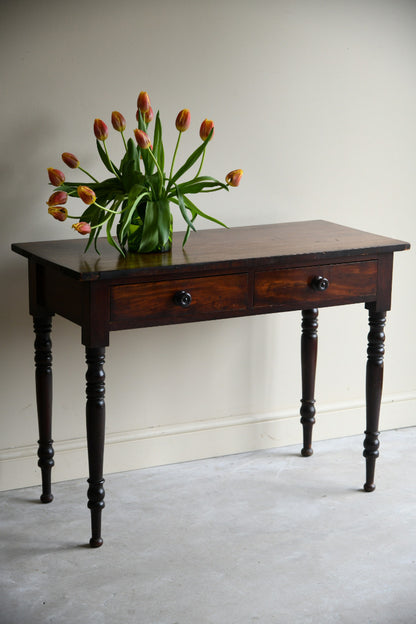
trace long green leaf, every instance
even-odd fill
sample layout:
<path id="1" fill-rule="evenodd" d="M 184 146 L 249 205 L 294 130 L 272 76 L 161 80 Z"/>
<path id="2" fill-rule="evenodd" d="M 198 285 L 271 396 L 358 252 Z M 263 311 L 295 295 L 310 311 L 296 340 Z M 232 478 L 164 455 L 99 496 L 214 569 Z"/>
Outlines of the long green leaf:
<path id="1" fill-rule="evenodd" d="M 214 131 L 212 130 L 207 138 L 188 158 L 182 167 L 175 173 L 170 182 L 170 185 L 175 183 L 183 174 L 191 168 L 202 154 Z"/>
<path id="2" fill-rule="evenodd" d="M 195 178 L 187 182 L 182 183 L 177 186 L 183 194 L 193 194 L 197 193 L 202 192 L 206 189 L 215 190 L 219 190 L 223 189 L 228 191 L 229 190 L 227 185 L 219 181 L 214 178 L 207 176 Z"/>
<path id="3" fill-rule="evenodd" d="M 100 143 L 97 138 L 96 143 L 97 149 L 101 159 L 104 165 L 110 172 L 114 174 L 114 170 L 119 176 L 119 172 L 115 164 L 111 162 L 105 151 L 102 147 Z"/>
<path id="4" fill-rule="evenodd" d="M 218 224 L 228 229 L 228 226 L 223 223 L 215 218 L 208 215 L 199 209 L 188 197 L 184 196 L 184 202 L 187 207 L 191 210 L 193 214 L 197 213 L 196 214 L 210 221 Z"/>
<path id="5" fill-rule="evenodd" d="M 164 162 L 165 158 L 164 153 L 164 149 L 162 137 L 162 127 L 159 114 L 159 110 L 156 115 L 155 124 L 154 136 L 153 147 L 153 153 L 157 161 L 161 171 L 164 172 Z"/>
<path id="6" fill-rule="evenodd" d="M 186 207 L 185 205 L 183 196 L 179 189 L 177 189 L 177 199 L 172 197 L 172 201 L 178 205 L 182 215 L 189 228 L 193 229 L 192 230 L 196 231 L 196 229 L 189 217 L 186 211 Z"/>

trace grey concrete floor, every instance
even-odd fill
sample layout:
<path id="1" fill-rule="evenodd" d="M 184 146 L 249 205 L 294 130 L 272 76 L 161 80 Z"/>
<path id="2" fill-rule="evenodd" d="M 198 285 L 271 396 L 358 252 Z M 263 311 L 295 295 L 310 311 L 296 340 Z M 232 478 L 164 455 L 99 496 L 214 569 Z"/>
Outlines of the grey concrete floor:
<path id="1" fill-rule="evenodd" d="M 46 506 L 38 503 L 38 487 L 1 493 L 1 529 L 0 624 L 113 624 L 277 624 L 411 624 L 416 623 L 416 428 L 384 432 L 381 436 L 381 454 L 377 464 L 377 490 L 371 494 L 361 491 L 364 474 L 361 436 L 315 443 L 315 456 L 301 459 L 298 447 L 288 447 L 112 475 L 106 477 L 106 506 L 103 516 L 104 547 L 94 550 L 85 547 L 89 537 L 89 513 L 85 505 L 86 485 L 84 481 L 67 482 L 54 485 L 55 502 Z"/>

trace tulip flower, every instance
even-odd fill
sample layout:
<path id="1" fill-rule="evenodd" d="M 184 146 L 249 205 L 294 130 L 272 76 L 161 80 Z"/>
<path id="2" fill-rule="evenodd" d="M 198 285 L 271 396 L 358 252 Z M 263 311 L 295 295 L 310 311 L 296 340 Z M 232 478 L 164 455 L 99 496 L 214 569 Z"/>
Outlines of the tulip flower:
<path id="1" fill-rule="evenodd" d="M 136 140 L 138 144 L 141 149 L 149 149 L 151 146 L 151 141 L 148 135 L 143 131 L 139 129 L 134 129 L 134 132 Z"/>
<path id="2" fill-rule="evenodd" d="M 232 171 L 228 173 L 225 179 L 226 182 L 229 186 L 236 187 L 238 186 L 241 180 L 241 178 L 243 174 L 243 170 L 242 169 L 238 169 Z"/>
<path id="3" fill-rule="evenodd" d="M 205 119 L 202 123 L 200 129 L 200 138 L 204 141 L 209 137 L 211 130 L 213 131 L 211 137 L 211 139 L 214 133 L 214 124 L 212 120 Z"/>
<path id="4" fill-rule="evenodd" d="M 126 128 L 126 121 L 124 117 L 121 113 L 117 111 L 112 111 L 111 121 L 114 129 L 119 132 L 123 132 Z"/>
<path id="5" fill-rule="evenodd" d="M 143 114 L 143 117 L 146 124 L 150 123 L 153 119 L 154 115 L 152 107 L 150 106 L 148 110 Z"/>
<path id="6" fill-rule="evenodd" d="M 85 204 L 89 205 L 95 203 L 96 199 L 96 195 L 92 189 L 86 186 L 82 185 L 78 186 L 77 191 L 78 195 Z"/>
<path id="7" fill-rule="evenodd" d="M 146 92 L 141 91 L 138 97 L 137 103 L 137 107 L 141 112 L 143 114 L 147 112 L 151 107 L 150 104 L 150 100 L 147 92 Z"/>
<path id="8" fill-rule="evenodd" d="M 48 209 L 48 213 L 54 217 L 56 219 L 60 221 L 65 221 L 68 215 L 67 210 L 65 207 L 61 206 L 50 206 Z"/>
<path id="9" fill-rule="evenodd" d="M 88 223 L 84 222 L 80 222 L 73 224 L 72 227 L 73 228 L 83 235 L 89 234 L 91 231 L 91 227 Z"/>
<path id="10" fill-rule="evenodd" d="M 63 172 L 57 169 L 52 168 L 48 168 L 48 173 L 49 179 L 52 185 L 58 187 L 65 182 L 65 176 Z"/>
<path id="11" fill-rule="evenodd" d="M 101 141 L 105 141 L 108 137 L 108 128 L 106 124 L 100 119 L 96 119 L 95 118 L 93 127 L 96 138 Z"/>
<path id="12" fill-rule="evenodd" d="M 183 132 L 187 130 L 189 127 L 191 118 L 190 111 L 187 109 L 182 109 L 178 114 L 176 120 L 176 127 L 179 132 Z"/>
<path id="13" fill-rule="evenodd" d="M 68 198 L 68 194 L 66 192 L 62 191 L 55 191 L 49 198 L 46 202 L 48 206 L 57 206 L 61 204 L 65 204 L 66 203 Z"/>
<path id="14" fill-rule="evenodd" d="M 73 154 L 68 152 L 66 152 L 62 154 L 62 159 L 63 161 L 69 168 L 74 169 L 79 167 L 79 161 L 77 157 Z"/>

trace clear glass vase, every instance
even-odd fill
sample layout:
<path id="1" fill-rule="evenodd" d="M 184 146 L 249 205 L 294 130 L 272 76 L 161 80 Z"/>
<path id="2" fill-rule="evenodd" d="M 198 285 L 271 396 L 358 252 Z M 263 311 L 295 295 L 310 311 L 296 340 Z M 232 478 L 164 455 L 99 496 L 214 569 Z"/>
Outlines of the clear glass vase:
<path id="1" fill-rule="evenodd" d="M 161 199 L 153 202 L 144 202 L 138 205 L 136 209 L 129 228 L 127 244 L 129 253 L 160 253 L 170 251 L 172 246 L 173 218 L 170 209 L 169 201 L 165 199 Z"/>

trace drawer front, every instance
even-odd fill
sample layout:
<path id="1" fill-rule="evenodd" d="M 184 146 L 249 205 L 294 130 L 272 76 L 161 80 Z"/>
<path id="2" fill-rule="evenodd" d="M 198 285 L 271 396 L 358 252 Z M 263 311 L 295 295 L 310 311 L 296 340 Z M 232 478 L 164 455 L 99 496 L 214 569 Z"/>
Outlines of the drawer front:
<path id="1" fill-rule="evenodd" d="M 220 317 L 246 310 L 248 306 L 248 274 L 236 274 L 184 279 L 113 286 L 111 290 L 111 320 L 115 325 L 138 326 L 186 322 Z"/>
<path id="2" fill-rule="evenodd" d="M 304 308 L 308 306 L 314 307 L 371 300 L 376 295 L 377 277 L 377 260 L 359 262 L 288 269 L 275 269 L 256 272 L 255 276 L 254 305 L 257 308 L 269 306 L 287 308 Z"/>

